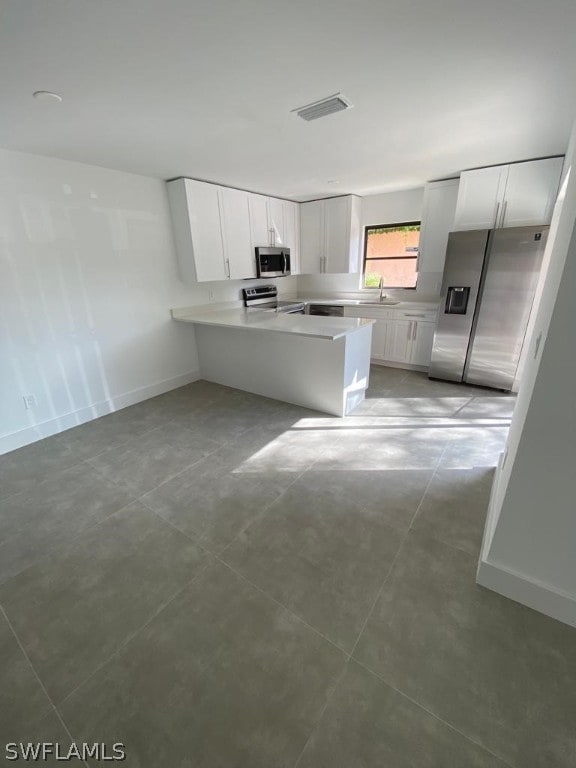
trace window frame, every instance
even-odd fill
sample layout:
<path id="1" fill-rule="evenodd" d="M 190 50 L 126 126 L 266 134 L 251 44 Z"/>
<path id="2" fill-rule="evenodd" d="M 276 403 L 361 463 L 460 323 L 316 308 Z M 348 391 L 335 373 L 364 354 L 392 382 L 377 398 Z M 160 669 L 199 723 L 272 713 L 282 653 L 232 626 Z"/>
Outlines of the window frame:
<path id="1" fill-rule="evenodd" d="M 385 257 L 371 258 L 367 258 L 368 236 L 369 230 L 380 229 L 391 229 L 399 227 L 418 226 L 420 235 L 422 231 L 422 220 L 408 221 L 384 224 L 379 224 L 365 225 L 364 230 L 363 263 L 361 275 L 361 289 L 372 291 L 377 289 L 373 287 L 365 287 L 365 277 L 367 261 L 375 261 L 403 259 L 415 259 L 417 268 L 418 264 L 419 251 L 412 256 Z M 406 290 L 413 291 L 417 289 L 419 274 L 418 268 L 416 271 L 416 281 L 413 287 L 401 286 L 384 285 L 382 289 L 393 290 Z"/>

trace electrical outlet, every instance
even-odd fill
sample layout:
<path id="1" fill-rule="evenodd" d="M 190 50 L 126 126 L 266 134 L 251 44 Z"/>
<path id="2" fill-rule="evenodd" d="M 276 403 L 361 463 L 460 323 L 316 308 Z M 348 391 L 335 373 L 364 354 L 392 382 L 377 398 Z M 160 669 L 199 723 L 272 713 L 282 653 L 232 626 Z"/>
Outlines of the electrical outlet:
<path id="1" fill-rule="evenodd" d="M 25 395 L 23 396 L 24 406 L 26 410 L 36 407 L 36 399 L 34 395 Z"/>

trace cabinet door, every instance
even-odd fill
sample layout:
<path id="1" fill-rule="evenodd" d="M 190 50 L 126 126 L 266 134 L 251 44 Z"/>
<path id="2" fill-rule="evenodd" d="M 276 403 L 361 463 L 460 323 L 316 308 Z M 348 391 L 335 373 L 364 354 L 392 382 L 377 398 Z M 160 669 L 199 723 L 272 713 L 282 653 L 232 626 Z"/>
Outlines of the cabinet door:
<path id="1" fill-rule="evenodd" d="M 415 365 L 424 366 L 428 367 L 430 364 L 433 345 L 435 327 L 436 323 L 414 321 L 412 345 L 410 362 Z"/>
<path id="2" fill-rule="evenodd" d="M 189 218 L 193 247 L 193 255 L 196 272 L 196 280 L 201 281 L 215 281 L 227 279 L 227 275 L 225 267 L 221 227 L 219 193 L 219 187 L 212 184 L 186 179 L 185 186 Z"/>
<path id="3" fill-rule="evenodd" d="M 271 243 L 268 221 L 268 200 L 264 195 L 249 194 L 248 199 L 250 218 L 250 222 L 252 245 L 252 253 L 255 247 L 268 247 Z"/>
<path id="4" fill-rule="evenodd" d="M 378 320 L 373 324 L 372 329 L 371 358 L 384 360 L 386 358 L 386 354 L 388 343 L 388 337 L 391 321 L 387 320 Z"/>
<path id="5" fill-rule="evenodd" d="M 324 238 L 323 201 L 314 201 L 307 203 L 301 203 L 300 208 L 300 270 L 302 274 L 315 274 L 323 271 L 324 257 Z"/>
<path id="6" fill-rule="evenodd" d="M 500 219 L 508 170 L 508 166 L 496 166 L 487 168 L 463 172 L 460 177 L 459 189 L 453 230 L 467 230 L 490 229 L 496 226 Z"/>
<path id="7" fill-rule="evenodd" d="M 324 200 L 324 215 L 325 243 L 324 254 L 326 258 L 324 271 L 332 273 L 348 273 L 350 258 L 350 197 L 339 197 L 330 199 Z"/>
<path id="8" fill-rule="evenodd" d="M 225 261 L 228 267 L 228 274 L 231 279 L 239 279 L 256 277 L 256 264 L 252 249 L 248 197 L 248 193 L 235 189 L 223 187 L 220 191 L 220 197 L 222 228 Z"/>
<path id="9" fill-rule="evenodd" d="M 278 247 L 286 245 L 284 218 L 284 201 L 277 198 L 268 198 L 268 227 L 271 232 L 272 245 Z"/>
<path id="10" fill-rule="evenodd" d="M 538 226 L 550 223 L 559 185 L 563 161 L 563 157 L 547 159 L 510 165 L 508 175 L 504 201 L 503 214 L 501 226 L 505 227 Z"/>
<path id="11" fill-rule="evenodd" d="M 459 183 L 458 179 L 426 184 L 425 188 L 422 220 L 419 249 L 418 272 L 443 272 L 449 233 L 453 228 L 458 194 Z"/>
<path id="12" fill-rule="evenodd" d="M 291 261 L 291 270 L 292 274 L 299 274 L 299 248 L 300 244 L 299 229 L 299 217 L 298 204 L 290 201 L 283 201 L 284 215 L 285 245 L 290 249 Z"/>
<path id="13" fill-rule="evenodd" d="M 403 320 L 393 320 L 390 324 L 386 354 L 386 359 L 395 362 L 411 363 L 412 333 L 413 335 L 413 321 Z"/>

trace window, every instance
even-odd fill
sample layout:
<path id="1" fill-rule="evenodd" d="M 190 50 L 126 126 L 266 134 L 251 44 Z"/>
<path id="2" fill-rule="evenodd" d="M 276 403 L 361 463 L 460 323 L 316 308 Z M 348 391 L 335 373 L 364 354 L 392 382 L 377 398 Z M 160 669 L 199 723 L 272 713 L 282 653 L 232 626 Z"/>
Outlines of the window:
<path id="1" fill-rule="evenodd" d="M 417 280 L 417 261 L 420 232 L 420 222 L 409 222 L 397 224 L 372 226 L 365 228 L 365 239 L 363 285 L 364 288 L 378 287 L 381 277 L 385 288 L 415 288 Z"/>

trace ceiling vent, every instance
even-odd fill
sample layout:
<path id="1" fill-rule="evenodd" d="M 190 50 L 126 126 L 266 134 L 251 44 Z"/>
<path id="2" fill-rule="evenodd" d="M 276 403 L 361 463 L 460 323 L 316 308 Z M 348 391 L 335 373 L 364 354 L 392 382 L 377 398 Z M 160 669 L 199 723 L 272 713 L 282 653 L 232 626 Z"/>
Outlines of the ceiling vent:
<path id="1" fill-rule="evenodd" d="M 315 120 L 343 110 L 350 109 L 353 105 L 342 94 L 337 93 L 320 100 L 296 109 L 292 111 L 297 113 L 298 116 L 307 121 Z"/>

